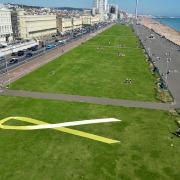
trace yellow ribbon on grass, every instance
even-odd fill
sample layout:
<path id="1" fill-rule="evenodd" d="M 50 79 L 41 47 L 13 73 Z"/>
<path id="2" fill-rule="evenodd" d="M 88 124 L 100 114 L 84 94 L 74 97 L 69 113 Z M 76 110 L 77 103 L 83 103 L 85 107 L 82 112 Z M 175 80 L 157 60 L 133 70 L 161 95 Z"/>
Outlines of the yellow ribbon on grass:
<path id="1" fill-rule="evenodd" d="M 82 132 L 84 131 L 75 130 L 70 128 L 62 127 L 53 127 L 53 125 L 59 125 L 57 124 L 51 124 L 38 120 L 30 118 L 24 117 L 7 117 L 9 118 L 5 118 L 1 120 L 0 121 L 0 127 L 1 129 L 18 130 L 27 130 L 44 129 L 51 128 L 52 125 L 52 129 L 63 132 L 71 134 L 78 136 L 79 136 L 90 139 L 97 141 L 98 141 L 109 144 L 117 143 L 120 141 L 111 139 L 96 135 L 90 133 Z M 35 124 L 35 125 L 20 126 L 4 125 L 3 124 L 11 120 L 16 120 L 26 122 L 28 123 Z M 117 121 L 121 121 L 119 120 L 114 120 Z"/>

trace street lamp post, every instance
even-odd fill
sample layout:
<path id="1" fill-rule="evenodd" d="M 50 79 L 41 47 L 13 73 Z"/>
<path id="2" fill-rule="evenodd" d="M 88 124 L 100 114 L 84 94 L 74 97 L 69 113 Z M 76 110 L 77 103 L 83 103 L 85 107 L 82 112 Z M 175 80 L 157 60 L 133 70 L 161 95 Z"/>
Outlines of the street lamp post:
<path id="1" fill-rule="evenodd" d="M 2 91 L 3 87 L 4 75 L 3 68 L 4 64 L 4 60 L 0 60 L 0 93 Z"/>
<path id="2" fill-rule="evenodd" d="M 43 40 L 44 49 L 44 53 L 46 53 L 46 39 Z"/>
<path id="3" fill-rule="evenodd" d="M 150 47 L 146 48 L 148 49 L 149 56 L 151 59 L 151 51 Z"/>
<path id="4" fill-rule="evenodd" d="M 138 14 L 138 0 L 136 0 L 136 2 L 135 15 L 136 20 L 137 22 Z"/>
<path id="5" fill-rule="evenodd" d="M 5 77 L 7 77 L 8 81 L 8 88 L 10 85 L 10 81 L 8 67 L 8 61 L 6 56 L 5 61 L 6 76 Z M 5 78 L 4 82 L 6 83 L 6 78 Z"/>

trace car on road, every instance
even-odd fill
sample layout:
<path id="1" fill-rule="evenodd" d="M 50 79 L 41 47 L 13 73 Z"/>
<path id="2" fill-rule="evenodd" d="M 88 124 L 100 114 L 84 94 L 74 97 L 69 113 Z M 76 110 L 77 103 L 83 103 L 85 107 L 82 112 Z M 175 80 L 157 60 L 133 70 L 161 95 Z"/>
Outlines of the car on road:
<path id="1" fill-rule="evenodd" d="M 9 64 L 14 64 L 18 63 L 18 58 L 12 58 L 9 62 Z"/>
<path id="2" fill-rule="evenodd" d="M 5 61 L 5 57 L 3 56 L 1 56 L 0 59 L 0 61 Z"/>
<path id="3" fill-rule="evenodd" d="M 28 58 L 33 56 L 34 55 L 30 52 L 29 52 L 24 56 Z"/>
<path id="4" fill-rule="evenodd" d="M 39 50 L 38 49 L 38 45 L 36 45 L 30 48 L 28 48 L 28 50 L 35 51 Z"/>
<path id="5" fill-rule="evenodd" d="M 48 45 L 46 47 L 47 51 L 48 50 L 56 47 L 56 45 L 52 44 Z"/>
<path id="6" fill-rule="evenodd" d="M 64 44 L 64 41 L 63 40 L 59 40 L 58 43 L 60 44 Z"/>
<path id="7" fill-rule="evenodd" d="M 24 55 L 24 51 L 22 50 L 23 51 L 18 51 L 17 55 L 19 56 L 23 56 Z"/>
<path id="8" fill-rule="evenodd" d="M 17 56 L 17 52 L 14 52 L 10 55 L 13 56 Z"/>
<path id="9" fill-rule="evenodd" d="M 68 41 L 65 39 L 61 40 L 59 40 L 58 43 L 60 44 L 64 44 Z"/>

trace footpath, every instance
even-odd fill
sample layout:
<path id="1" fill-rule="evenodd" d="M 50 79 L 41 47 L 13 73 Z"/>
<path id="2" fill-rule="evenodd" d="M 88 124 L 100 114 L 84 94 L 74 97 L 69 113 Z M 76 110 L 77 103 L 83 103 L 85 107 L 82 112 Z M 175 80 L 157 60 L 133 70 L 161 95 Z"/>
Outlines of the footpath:
<path id="1" fill-rule="evenodd" d="M 118 99 L 104 98 L 100 97 L 82 96 L 76 95 L 60 94 L 50 93 L 34 92 L 19 90 L 10 90 L 6 89 L 2 91 L 1 90 L 0 95 L 14 96 L 17 97 L 25 97 L 39 99 L 44 99 L 60 101 L 77 102 L 89 103 L 103 105 L 123 106 L 126 107 L 142 108 L 149 109 L 167 110 L 171 110 L 175 109 L 180 108 L 180 106 L 174 104 L 166 103 L 147 102 L 141 101 Z"/>

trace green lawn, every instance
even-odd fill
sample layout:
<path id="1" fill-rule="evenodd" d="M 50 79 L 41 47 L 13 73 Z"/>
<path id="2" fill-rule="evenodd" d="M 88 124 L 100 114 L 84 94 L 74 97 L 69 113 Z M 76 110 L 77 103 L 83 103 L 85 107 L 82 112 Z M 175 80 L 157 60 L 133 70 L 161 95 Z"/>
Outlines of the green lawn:
<path id="1" fill-rule="evenodd" d="M 116 25 L 111 28 L 62 56 L 17 81 L 11 85 L 11 89 L 19 89 L 44 92 L 50 92 L 70 94 L 89 96 L 104 97 L 128 99 L 151 101 L 156 101 L 154 88 L 155 86 L 155 79 L 151 74 L 142 49 L 139 48 L 139 42 L 137 38 L 130 27 L 120 25 Z M 124 82 L 127 78 L 132 80 L 132 84 L 125 84 Z M 125 57 L 119 57 L 118 52 L 125 54 Z M 118 48 L 117 45 L 123 46 L 123 48 Z"/>
<path id="2" fill-rule="evenodd" d="M 51 123 L 56 123 L 70 121 L 99 118 L 107 118 L 109 117 L 121 119 L 121 123 L 95 124 L 76 127 L 76 129 L 115 139 L 120 140 L 122 143 L 110 145 L 68 134 L 63 133 L 53 130 L 18 131 L 14 130 L 6 130 L 0 129 L 0 180 L 17 180 L 21 179 L 32 180 L 51 180 L 49 179 L 57 180 L 61 179 L 66 180 L 121 180 L 126 179 L 161 180 L 159 179 L 167 180 L 171 179 L 180 180 L 180 173 L 179 169 L 180 165 L 180 141 L 175 136 L 172 140 L 170 132 L 176 130 L 175 117 L 164 111 L 147 110 L 143 109 L 117 107 L 78 103 L 21 98 L 9 97 L 0 96 L 0 119 L 11 116 L 25 116 L 45 121 Z M 172 148 L 171 144 L 175 145 Z"/>

